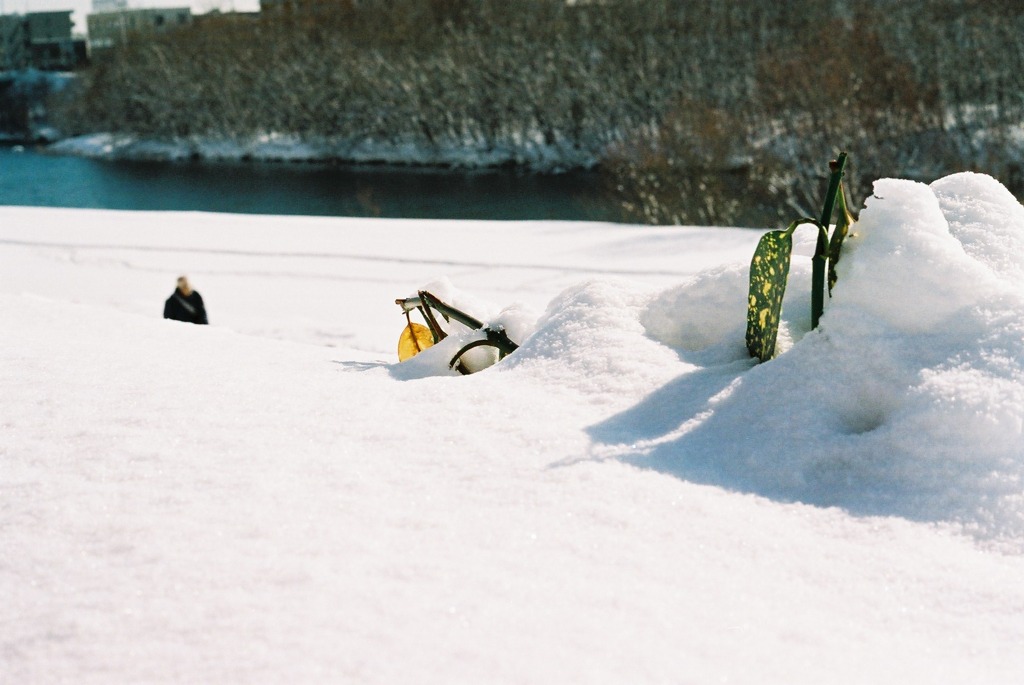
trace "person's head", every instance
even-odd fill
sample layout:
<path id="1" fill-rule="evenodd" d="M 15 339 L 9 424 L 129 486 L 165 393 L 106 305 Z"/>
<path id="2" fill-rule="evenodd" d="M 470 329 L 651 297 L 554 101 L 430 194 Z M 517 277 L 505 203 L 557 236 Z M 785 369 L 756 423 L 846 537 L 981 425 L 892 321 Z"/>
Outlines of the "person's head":
<path id="1" fill-rule="evenodd" d="M 192 289 L 186 276 L 182 275 L 177 280 L 177 289 L 183 294 L 187 296 L 192 293 Z"/>

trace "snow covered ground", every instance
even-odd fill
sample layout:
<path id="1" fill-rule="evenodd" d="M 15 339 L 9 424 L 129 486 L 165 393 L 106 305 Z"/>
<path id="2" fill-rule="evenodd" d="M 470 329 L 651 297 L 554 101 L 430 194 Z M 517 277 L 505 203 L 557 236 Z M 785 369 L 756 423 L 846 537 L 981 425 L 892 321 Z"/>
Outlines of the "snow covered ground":
<path id="1" fill-rule="evenodd" d="M 808 334 L 809 260 L 793 265 L 779 358 L 756 366 L 743 349 L 747 268 L 759 231 L 569 223 L 497 223 L 210 215 L 0 207 L 0 665 L 4 683 L 568 683 L 1018 683 L 1024 681 L 1024 261 L 1024 208 L 989 177 L 962 173 L 929 186 L 898 180 L 878 181 L 839 265 L 839 283 L 818 329 Z M 522 345 L 508 360 L 465 378 L 446 369 L 454 338 L 398 365 L 394 346 L 405 321 L 394 301 L 427 284 L 480 318 L 503 322 Z M 163 320 L 162 304 L 183 272 L 208 302 L 209 328 Z"/>

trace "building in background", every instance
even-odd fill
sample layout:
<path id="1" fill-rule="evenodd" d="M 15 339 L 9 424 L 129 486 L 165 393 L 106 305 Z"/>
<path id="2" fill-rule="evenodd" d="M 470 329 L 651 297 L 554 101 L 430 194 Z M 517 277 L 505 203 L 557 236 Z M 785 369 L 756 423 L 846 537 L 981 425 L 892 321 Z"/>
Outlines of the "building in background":
<path id="1" fill-rule="evenodd" d="M 43 12 L 32 12 L 21 15 L 0 15 L 0 71 L 11 71 L 32 68 L 47 71 L 63 71 L 72 70 L 86 62 L 86 44 L 84 39 L 73 37 L 72 30 L 71 10 Z"/>
<path id="2" fill-rule="evenodd" d="M 127 0 L 92 0 L 92 12 L 97 14 L 102 13 L 117 12 L 128 8 Z"/>
<path id="3" fill-rule="evenodd" d="M 0 15 L 0 71 L 15 71 L 27 68 L 29 56 L 28 41 L 26 33 L 27 27 L 22 15 Z"/>
<path id="4" fill-rule="evenodd" d="M 190 8 L 185 7 L 157 9 L 121 9 L 90 14 L 86 18 L 89 40 L 89 49 L 92 54 L 123 44 L 132 36 L 167 32 L 191 24 L 193 20 Z M 122 3 L 122 0 L 102 0 L 101 5 Z"/>
<path id="5" fill-rule="evenodd" d="M 86 56 L 85 44 L 83 40 L 73 38 L 72 33 L 73 22 L 71 18 L 72 10 L 33 12 L 25 15 L 28 31 L 31 65 L 38 69 L 48 71 L 60 71 L 73 69 L 84 61 Z"/>
<path id="6" fill-rule="evenodd" d="M 85 19 L 89 32 L 89 52 L 93 54 L 123 44 L 132 36 L 158 33 L 162 33 L 193 24 L 193 15 L 188 7 L 171 7 L 163 9 L 121 9 L 88 15 Z M 107 0 L 116 4 L 122 0 Z"/>

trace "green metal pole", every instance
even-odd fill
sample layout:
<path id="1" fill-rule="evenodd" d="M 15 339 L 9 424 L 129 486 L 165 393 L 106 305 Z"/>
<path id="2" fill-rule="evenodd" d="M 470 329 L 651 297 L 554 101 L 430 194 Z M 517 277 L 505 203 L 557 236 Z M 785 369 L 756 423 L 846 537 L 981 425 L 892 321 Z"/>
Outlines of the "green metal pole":
<path id="1" fill-rule="evenodd" d="M 824 299 L 828 245 L 828 232 L 848 153 L 842 152 L 836 160 L 829 163 L 831 173 L 819 224 L 825 229 L 819 235 L 814 256 L 812 262 L 812 308 L 811 317 L 812 329 L 817 327 L 824 308 Z"/>

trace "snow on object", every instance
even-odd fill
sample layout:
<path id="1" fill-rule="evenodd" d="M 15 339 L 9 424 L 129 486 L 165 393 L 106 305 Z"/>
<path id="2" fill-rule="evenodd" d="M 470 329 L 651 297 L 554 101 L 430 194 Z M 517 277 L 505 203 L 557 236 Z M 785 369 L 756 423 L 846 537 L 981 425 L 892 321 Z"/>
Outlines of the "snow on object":
<path id="1" fill-rule="evenodd" d="M 410 355 L 405 361 L 424 354 L 429 348 L 438 347 L 433 352 L 396 372 L 403 378 L 409 378 L 416 374 L 432 375 L 431 369 L 439 366 L 443 359 L 448 359 L 444 369 L 439 369 L 439 373 L 455 370 L 466 375 L 488 368 L 517 348 L 516 340 L 526 339 L 536 319 L 522 303 L 515 303 L 498 311 L 495 306 L 458 289 L 445 277 L 427 285 L 405 298 L 396 299 L 410 324 L 422 326 L 431 332 L 438 343 L 428 343 L 426 348 Z M 417 312 L 422 321 L 412 322 L 412 312 Z M 403 358 L 401 341 L 399 356 Z M 403 329 L 403 338 L 409 333 Z"/>
<path id="2" fill-rule="evenodd" d="M 615 417 L 598 434 L 608 441 L 600 451 L 686 478 L 787 500 L 842 507 L 860 513 L 958 522 L 983 540 L 1024 539 L 1021 483 L 1024 479 L 1024 297 L 1018 287 L 1024 262 L 1024 209 L 996 180 L 975 174 L 959 174 L 928 185 L 892 179 L 878 180 L 845 249 L 836 288 L 818 332 L 809 331 L 809 260 L 795 258 L 784 311 L 779 358 L 755 368 L 742 345 L 747 268 L 743 263 L 712 268 L 650 297 L 607 282 L 591 282 L 562 292 L 522 340 L 520 349 L 501 367 L 545 367 L 548 375 L 576 387 L 584 396 L 614 393 L 642 378 L 656 386 L 665 367 L 679 374 L 659 400 L 667 407 L 690 409 L 658 424 L 663 433 L 621 431 L 631 414 Z M 419 364 L 441 364 L 464 339 L 458 338 Z M 457 291 L 446 281 L 434 287 L 454 298 Z M 795 253 L 807 252 L 806 240 L 797 242 Z"/>
<path id="3" fill-rule="evenodd" d="M 703 385 L 707 377 L 697 374 L 692 385 L 681 381 L 669 401 L 697 406 L 698 411 L 640 450 L 621 452 L 632 461 L 687 478 L 788 500 L 843 507 L 857 513 L 895 515 L 920 520 L 953 520 L 985 539 L 1024 542 L 1024 430 L 1024 296 L 1019 289 L 1018 265 L 1024 256 L 1024 222 L 1006 220 L 1020 216 L 1020 205 L 1007 193 L 996 192 L 994 181 L 959 175 L 938 181 L 934 188 L 903 180 L 878 180 L 846 245 L 836 288 L 818 330 L 805 335 L 780 357 L 735 377 L 724 399 Z M 721 363 L 739 362 L 734 329 L 723 326 Z M 703 289 L 702 277 L 672 294 L 672 302 L 696 302 L 686 291 Z M 970 239 L 967 248 L 952 232 L 936 193 L 953 216 L 957 233 Z M 998 222 L 999 246 L 980 228 L 989 220 Z M 664 302 L 656 300 L 649 313 L 664 327 Z M 680 323 L 689 315 L 680 307 Z"/>

